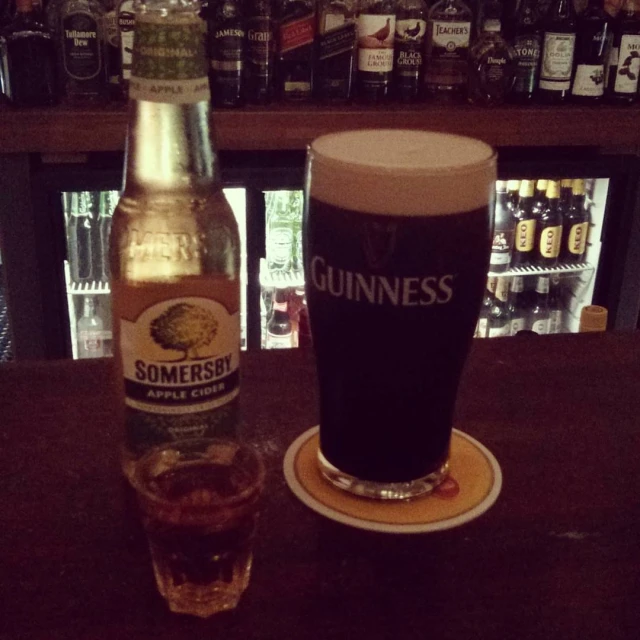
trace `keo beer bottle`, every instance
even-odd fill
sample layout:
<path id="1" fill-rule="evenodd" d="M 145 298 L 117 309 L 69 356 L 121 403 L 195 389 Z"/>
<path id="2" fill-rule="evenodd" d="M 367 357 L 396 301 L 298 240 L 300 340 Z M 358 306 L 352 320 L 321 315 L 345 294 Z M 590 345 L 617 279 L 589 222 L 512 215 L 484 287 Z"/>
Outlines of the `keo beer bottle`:
<path id="1" fill-rule="evenodd" d="M 562 228 L 562 216 L 560 208 L 560 199 L 559 182 L 554 180 L 548 180 L 547 197 L 548 202 L 546 210 L 542 212 L 537 226 L 539 227 L 536 233 L 536 265 L 543 267 L 553 267 L 557 264 L 561 246 Z"/>
<path id="2" fill-rule="evenodd" d="M 513 215 L 515 222 L 515 231 L 514 248 L 511 261 L 512 266 L 523 266 L 531 264 L 534 255 L 536 224 L 536 219 L 533 213 L 534 193 L 535 181 L 531 180 L 522 180 L 520 185 L 518 205 Z"/>
<path id="3" fill-rule="evenodd" d="M 564 215 L 563 224 L 563 242 L 561 254 L 561 258 L 563 262 L 572 263 L 579 263 L 584 262 L 586 252 L 587 240 L 589 231 L 590 217 L 588 209 L 585 206 L 585 189 L 584 180 L 578 179 L 573 181 L 573 198 L 570 207 Z"/>
<path id="4" fill-rule="evenodd" d="M 114 213 L 110 245 L 111 280 L 117 369 L 122 385 L 126 434 L 123 462 L 124 473 L 130 477 L 132 462 L 154 445 L 183 438 L 233 434 L 236 426 L 239 383 L 239 237 L 236 222 L 221 188 L 217 158 L 209 136 L 209 86 L 203 22 L 198 14 L 200 7 L 198 0 L 184 0 L 178 5 L 156 0 L 140 0 L 136 5 L 136 23 L 132 67 L 124 192 Z M 176 43 L 171 56 L 165 56 L 166 42 Z"/>

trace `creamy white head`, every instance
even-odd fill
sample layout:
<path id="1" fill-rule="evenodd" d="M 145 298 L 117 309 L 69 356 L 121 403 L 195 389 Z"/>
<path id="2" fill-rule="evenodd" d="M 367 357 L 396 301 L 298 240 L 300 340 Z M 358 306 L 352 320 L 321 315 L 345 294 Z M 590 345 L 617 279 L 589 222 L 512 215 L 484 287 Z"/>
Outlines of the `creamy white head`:
<path id="1" fill-rule="evenodd" d="M 308 162 L 311 169 L 311 197 L 342 208 L 368 213 L 409 216 L 423 216 L 444 215 L 469 211 L 485 207 L 492 197 L 496 175 L 496 155 L 493 149 L 485 143 L 475 139 L 449 134 L 415 130 L 386 129 L 341 132 L 318 137 L 308 148 Z"/>

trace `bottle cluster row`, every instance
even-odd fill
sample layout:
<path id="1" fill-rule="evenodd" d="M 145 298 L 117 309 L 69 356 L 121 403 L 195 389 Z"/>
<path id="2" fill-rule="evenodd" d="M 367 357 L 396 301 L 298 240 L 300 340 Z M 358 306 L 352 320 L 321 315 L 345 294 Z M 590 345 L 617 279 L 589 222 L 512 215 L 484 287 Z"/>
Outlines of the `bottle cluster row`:
<path id="1" fill-rule="evenodd" d="M 273 100 L 343 102 L 354 99 L 370 103 L 431 99 L 462 100 L 489 105 L 505 101 L 558 103 L 568 99 L 588 104 L 606 98 L 623 103 L 637 100 L 640 71 L 640 0 L 625 0 L 615 19 L 605 11 L 604 0 L 590 0 L 578 16 L 572 0 L 520 0 L 513 12 L 501 1 L 439 0 L 428 7 L 425 0 L 211 0 L 200 12 L 207 24 L 206 33 L 212 103 L 218 107 L 236 107 L 246 103 L 267 104 Z M 61 99 L 72 104 L 125 98 L 131 74 L 135 21 L 133 0 L 50 0 L 44 12 L 39 8 L 39 0 L 16 0 L 15 18 L 2 29 L 2 91 L 16 106 L 50 105 Z"/>

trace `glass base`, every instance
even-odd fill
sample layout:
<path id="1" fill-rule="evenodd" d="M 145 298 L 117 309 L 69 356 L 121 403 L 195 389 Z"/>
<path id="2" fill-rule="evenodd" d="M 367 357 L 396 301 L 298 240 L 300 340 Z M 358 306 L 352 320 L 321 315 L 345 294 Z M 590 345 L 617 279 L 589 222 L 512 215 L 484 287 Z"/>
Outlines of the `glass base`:
<path id="1" fill-rule="evenodd" d="M 380 500 L 405 500 L 425 495 L 431 492 L 447 478 L 449 471 L 449 464 L 448 460 L 433 472 L 423 477 L 408 482 L 379 482 L 360 479 L 339 470 L 327 460 L 319 448 L 318 453 L 318 463 L 322 475 L 337 488 L 362 497 Z"/>

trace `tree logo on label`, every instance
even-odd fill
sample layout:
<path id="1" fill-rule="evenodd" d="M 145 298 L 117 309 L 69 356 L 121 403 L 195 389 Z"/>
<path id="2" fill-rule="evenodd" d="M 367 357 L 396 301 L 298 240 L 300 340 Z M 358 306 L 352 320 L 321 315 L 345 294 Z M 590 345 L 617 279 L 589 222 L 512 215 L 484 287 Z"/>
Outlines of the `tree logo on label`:
<path id="1" fill-rule="evenodd" d="M 182 352 L 182 356 L 176 361 L 197 360 L 207 356 L 200 356 L 198 350 L 211 344 L 218 332 L 218 321 L 212 312 L 197 305 L 186 303 L 178 303 L 168 308 L 150 323 L 150 334 L 154 342 L 164 349 Z"/>

